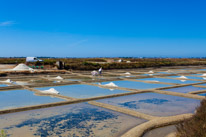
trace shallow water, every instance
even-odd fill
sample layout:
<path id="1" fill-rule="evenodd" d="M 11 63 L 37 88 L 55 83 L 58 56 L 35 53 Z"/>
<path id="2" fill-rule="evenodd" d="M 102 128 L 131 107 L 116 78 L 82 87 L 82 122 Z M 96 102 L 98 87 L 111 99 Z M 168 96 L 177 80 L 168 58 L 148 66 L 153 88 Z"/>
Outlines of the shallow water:
<path id="1" fill-rule="evenodd" d="M 206 86 L 206 82 L 205 84 L 198 84 L 201 86 Z"/>
<path id="2" fill-rule="evenodd" d="M 155 88 L 168 87 L 172 85 L 161 84 L 157 84 L 147 83 L 142 82 L 128 81 L 123 80 L 121 81 L 117 81 L 103 82 L 100 84 L 109 84 L 107 83 L 113 82 L 115 84 L 119 87 L 121 87 L 133 89 L 151 89 Z"/>
<path id="3" fill-rule="evenodd" d="M 164 127 L 154 129 L 145 133 L 143 136 L 144 137 L 165 137 L 169 134 L 173 132 L 176 132 L 176 128 L 175 125 L 172 125 Z"/>
<path id="4" fill-rule="evenodd" d="M 198 100 L 187 98 L 180 97 L 168 95 L 153 93 L 144 93 L 140 94 L 118 97 L 106 99 L 98 100 L 98 102 L 105 103 L 112 105 L 119 106 L 117 107 L 122 107 L 151 115 L 158 116 L 169 116 L 187 113 L 192 113 L 194 112 L 196 107 L 199 105 L 200 101 Z"/>
<path id="5" fill-rule="evenodd" d="M 168 83 L 182 84 L 188 84 L 197 83 L 200 81 L 196 81 L 184 80 L 177 80 L 173 79 L 159 78 L 145 78 L 143 79 L 137 79 L 139 80 L 152 81 L 156 81 Z"/>
<path id="6" fill-rule="evenodd" d="M 189 76 L 185 76 L 189 79 L 193 79 L 200 80 L 198 79 L 203 80 L 205 79 L 202 77 Z M 168 76 L 171 78 L 179 78 L 181 76 Z"/>
<path id="7" fill-rule="evenodd" d="M 47 90 L 51 88 L 53 88 L 60 92 L 61 95 L 67 96 L 75 98 L 87 98 L 101 96 L 116 94 L 121 93 L 125 93 L 130 91 L 128 91 L 112 89 L 101 88 L 96 86 L 86 85 L 67 85 L 65 86 L 60 86 L 50 87 L 36 88 L 39 90 Z"/>
<path id="8" fill-rule="evenodd" d="M 173 72 L 159 72 L 157 73 L 164 74 L 176 74 Z"/>
<path id="9" fill-rule="evenodd" d="M 189 74 L 192 76 L 202 76 L 204 74 Z"/>
<path id="10" fill-rule="evenodd" d="M 184 86 L 186 87 L 181 87 L 168 89 L 164 89 L 164 91 L 170 91 L 184 93 L 192 92 L 193 91 L 206 90 L 206 88 L 197 87 L 191 86 Z"/>
<path id="11" fill-rule="evenodd" d="M 73 81 L 83 81 L 80 79 L 66 79 L 64 80 Z"/>
<path id="12" fill-rule="evenodd" d="M 147 121 L 145 120 L 133 117 L 120 113 L 112 111 L 102 108 L 90 105 L 86 103 L 80 103 L 82 104 L 77 104 L 55 107 L 35 110 L 15 113 L 11 114 L 0 115 L 0 123 L 5 123 L 0 125 L 0 129 L 4 129 L 8 134 L 15 137 L 19 136 L 23 137 L 34 136 L 76 136 L 91 136 L 100 137 L 119 136 L 131 128 L 140 124 Z"/>
<path id="13" fill-rule="evenodd" d="M 201 96 L 206 96 L 206 93 L 200 93 L 202 94 L 197 94 Z"/>
<path id="14" fill-rule="evenodd" d="M 4 84 L 0 84 L 0 87 L 7 87 L 9 85 Z"/>
<path id="15" fill-rule="evenodd" d="M 206 69 L 199 69 L 199 71 L 206 71 Z"/>
<path id="16" fill-rule="evenodd" d="M 43 104 L 48 103 L 50 103 L 64 101 L 63 99 L 48 97 L 50 96 L 37 96 L 33 94 L 35 93 L 30 91 L 24 90 L 10 90 L 8 91 L 0 91 L 0 108 L 1 110 L 6 109 L 21 107 L 35 105 Z"/>

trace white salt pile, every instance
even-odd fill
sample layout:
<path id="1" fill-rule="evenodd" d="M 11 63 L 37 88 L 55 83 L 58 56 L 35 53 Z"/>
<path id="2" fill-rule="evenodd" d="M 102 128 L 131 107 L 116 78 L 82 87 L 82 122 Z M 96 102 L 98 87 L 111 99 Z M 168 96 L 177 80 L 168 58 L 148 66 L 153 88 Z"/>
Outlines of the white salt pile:
<path id="1" fill-rule="evenodd" d="M 53 88 L 49 88 L 51 89 L 41 91 L 42 93 L 47 94 L 59 94 L 59 92 Z"/>
<path id="2" fill-rule="evenodd" d="M 91 72 L 92 76 L 97 76 L 98 74 L 98 72 L 97 71 L 93 71 Z"/>
<path id="3" fill-rule="evenodd" d="M 112 82 L 109 83 L 104 85 L 104 86 L 113 87 L 119 87 L 117 85 Z"/>
<path id="4" fill-rule="evenodd" d="M 177 78 L 184 79 L 188 79 L 188 78 L 184 76 L 181 76 Z"/>
<path id="5" fill-rule="evenodd" d="M 206 76 L 206 73 L 205 73 L 200 76 Z"/>
<path id="6" fill-rule="evenodd" d="M 62 80 L 63 78 L 59 76 L 58 76 L 53 79 L 57 79 Z"/>
<path id="7" fill-rule="evenodd" d="M 21 70 L 28 70 L 33 71 L 33 69 L 22 63 L 22 64 L 17 65 L 16 67 L 11 70 L 18 70 L 16 71 Z"/>
<path id="8" fill-rule="evenodd" d="M 123 74 L 127 75 L 131 75 L 131 73 L 129 72 L 127 72 Z"/>
<path id="9" fill-rule="evenodd" d="M 206 77 L 203 77 L 204 80 L 206 80 Z"/>
<path id="10" fill-rule="evenodd" d="M 0 82 L 5 83 L 12 83 L 14 82 L 9 79 L 8 79 L 4 81 L 0 81 Z"/>
<path id="11" fill-rule="evenodd" d="M 13 84 L 20 85 L 29 85 L 28 82 L 17 81 Z"/>
<path id="12" fill-rule="evenodd" d="M 182 82 L 186 82 L 186 80 L 179 80 Z"/>
<path id="13" fill-rule="evenodd" d="M 147 72 L 150 74 L 151 74 L 155 73 L 152 71 Z"/>

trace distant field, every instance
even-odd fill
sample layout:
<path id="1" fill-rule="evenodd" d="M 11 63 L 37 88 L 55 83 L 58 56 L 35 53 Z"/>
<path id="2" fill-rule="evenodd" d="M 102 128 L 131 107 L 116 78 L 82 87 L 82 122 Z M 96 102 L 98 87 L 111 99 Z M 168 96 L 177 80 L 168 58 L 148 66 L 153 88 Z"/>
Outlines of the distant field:
<path id="1" fill-rule="evenodd" d="M 143 59 L 135 58 L 122 58 L 120 62 L 120 58 L 40 58 L 45 61 L 41 62 L 30 63 L 27 65 L 46 65 L 55 66 L 56 61 L 61 61 L 65 62 L 65 69 L 82 70 L 92 70 L 97 69 L 101 67 L 104 69 L 123 69 L 142 68 L 152 67 L 171 66 L 178 66 L 197 65 L 206 65 L 206 59 L 202 59 L 192 58 L 194 59 L 188 58 L 183 58 L 179 59 L 175 58 L 163 58 L 165 59 L 159 58 L 147 58 Z M 0 64 L 14 64 L 25 63 L 25 58 L 0 58 Z"/>

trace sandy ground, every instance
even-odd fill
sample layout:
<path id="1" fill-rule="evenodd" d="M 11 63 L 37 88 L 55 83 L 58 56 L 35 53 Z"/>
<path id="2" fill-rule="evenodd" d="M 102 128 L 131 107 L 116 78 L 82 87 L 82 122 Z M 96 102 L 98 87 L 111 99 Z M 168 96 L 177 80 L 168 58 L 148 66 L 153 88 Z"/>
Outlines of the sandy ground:
<path id="1" fill-rule="evenodd" d="M 4 64 L 0 64 L 0 70 L 3 69 L 13 69 L 16 65 L 11 64 L 13 65 Z"/>

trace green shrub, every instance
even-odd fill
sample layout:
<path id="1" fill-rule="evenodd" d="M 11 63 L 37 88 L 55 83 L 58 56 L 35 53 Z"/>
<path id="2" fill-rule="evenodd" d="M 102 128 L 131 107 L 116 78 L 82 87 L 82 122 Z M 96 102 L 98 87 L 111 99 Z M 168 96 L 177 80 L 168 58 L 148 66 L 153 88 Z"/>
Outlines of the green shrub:
<path id="1" fill-rule="evenodd" d="M 1 130 L 0 137 L 7 137 L 7 135 L 5 131 L 3 130 Z"/>

